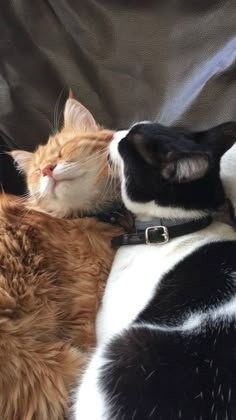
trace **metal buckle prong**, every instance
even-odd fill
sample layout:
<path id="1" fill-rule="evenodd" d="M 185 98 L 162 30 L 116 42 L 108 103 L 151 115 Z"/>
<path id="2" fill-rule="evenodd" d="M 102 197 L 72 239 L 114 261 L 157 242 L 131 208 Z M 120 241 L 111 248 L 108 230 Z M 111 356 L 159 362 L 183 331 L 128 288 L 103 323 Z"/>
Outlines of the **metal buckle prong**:
<path id="1" fill-rule="evenodd" d="M 168 230 L 166 226 L 153 226 L 145 229 L 145 240 L 146 244 L 164 244 L 168 242 L 169 240 L 169 235 Z M 160 230 L 162 231 L 161 235 L 163 238 L 163 240 L 161 241 L 157 241 L 153 242 L 149 240 L 149 232 L 152 231 L 158 231 Z"/>

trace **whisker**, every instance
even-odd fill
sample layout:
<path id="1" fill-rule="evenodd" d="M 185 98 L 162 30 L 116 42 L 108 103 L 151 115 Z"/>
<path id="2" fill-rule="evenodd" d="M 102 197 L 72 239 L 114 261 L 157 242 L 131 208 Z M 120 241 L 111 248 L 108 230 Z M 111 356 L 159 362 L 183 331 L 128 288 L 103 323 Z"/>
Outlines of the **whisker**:
<path id="1" fill-rule="evenodd" d="M 6 151 L 0 152 L 0 155 L 8 155 L 9 157 L 9 154 L 7 152 L 12 151 L 14 149 L 9 149 L 9 151 L 8 150 Z"/>
<path id="2" fill-rule="evenodd" d="M 92 155 L 86 158 L 79 160 L 78 163 L 86 163 L 91 161 L 99 157 L 105 156 L 107 153 L 107 148 L 105 148 L 101 150 L 92 154 Z"/>
<path id="3" fill-rule="evenodd" d="M 83 166 L 94 161 L 103 157 L 105 157 L 106 153 L 106 152 L 99 153 L 101 154 L 94 154 L 90 157 L 86 159 L 79 160 L 75 162 L 65 162 L 63 165 L 63 170 L 65 171 L 76 168 L 78 166 L 83 168 Z"/>
<path id="4" fill-rule="evenodd" d="M 54 132 L 56 133 L 58 131 L 59 127 L 59 121 L 58 117 L 60 118 L 61 113 L 60 115 L 59 113 L 59 117 L 58 115 L 58 110 L 60 105 L 60 101 L 64 90 L 64 88 L 62 88 L 57 99 L 54 109 Z"/>
<path id="5" fill-rule="evenodd" d="M 113 200 L 120 198 L 120 182 L 118 174 L 118 167 L 116 163 L 114 163 L 112 167 L 111 175 L 113 184 Z"/>
<path id="6" fill-rule="evenodd" d="M 102 166 L 99 168 L 99 171 L 102 172 L 107 165 L 107 161 L 103 162 L 101 162 Z M 102 163 L 103 163 L 104 164 L 102 164 Z"/>
<path id="7" fill-rule="evenodd" d="M 109 189 L 109 182 L 110 178 L 109 175 L 106 179 L 106 181 L 102 192 L 102 196 L 100 201 L 103 203 L 104 201 L 105 196 L 106 196 Z"/>
<path id="8" fill-rule="evenodd" d="M 25 196 L 27 197 L 23 196 L 20 196 L 16 198 L 16 201 L 19 202 L 23 202 L 23 203 L 27 201 L 29 197 Z"/>
<path id="9" fill-rule="evenodd" d="M 92 161 L 100 158 L 104 156 L 103 155 L 99 155 L 85 161 L 86 160 L 79 160 L 75 162 L 65 162 L 64 165 L 66 167 L 68 166 L 73 167 L 85 165 L 88 163 L 92 162 Z"/>
<path id="10" fill-rule="evenodd" d="M 108 180 L 109 180 L 106 192 L 106 196 L 108 193 L 108 192 L 112 191 L 112 177 L 110 176 L 109 175 Z"/>
<path id="11" fill-rule="evenodd" d="M 59 126 L 61 120 L 61 116 L 63 113 L 63 109 L 61 109 L 61 110 L 58 117 L 58 121 L 57 125 L 58 123 L 57 127 L 57 131 L 55 132 L 58 132 L 60 127 Z"/>
<path id="12" fill-rule="evenodd" d="M 1 192 L 0 193 L 5 195 L 6 194 L 3 186 L 1 182 L 0 184 Z"/>
<path id="13" fill-rule="evenodd" d="M 9 146 L 6 144 L 3 145 L 5 146 L 1 145 L 0 144 L 0 148 L 7 149 L 10 151 L 14 150 L 16 149 L 14 149 L 10 146 Z"/>
<path id="14" fill-rule="evenodd" d="M 46 116 L 46 115 L 38 110 L 37 111 L 38 114 L 42 120 L 46 121 L 47 125 L 48 124 L 50 132 L 54 132 L 54 128 L 52 123 L 51 122 Z"/>

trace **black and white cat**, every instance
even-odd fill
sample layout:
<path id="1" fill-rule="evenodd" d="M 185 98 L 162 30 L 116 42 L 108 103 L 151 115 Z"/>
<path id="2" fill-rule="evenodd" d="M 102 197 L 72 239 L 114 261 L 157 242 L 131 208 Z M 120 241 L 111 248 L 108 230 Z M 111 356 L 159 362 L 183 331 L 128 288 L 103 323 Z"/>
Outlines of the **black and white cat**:
<path id="1" fill-rule="evenodd" d="M 206 131 L 194 133 L 166 127 L 152 123 L 141 123 L 132 127 L 130 131 L 117 132 L 110 148 L 110 160 L 119 168 L 123 200 L 127 208 L 135 214 L 139 226 L 155 225 L 157 218 L 163 218 L 167 225 L 167 231 L 157 228 L 145 232 L 147 244 L 121 246 L 117 252 L 109 278 L 97 324 L 98 346 L 85 373 L 77 392 L 74 415 L 76 420 L 236 420 L 236 234 L 230 226 L 210 221 L 208 215 L 225 201 L 225 197 L 220 177 L 220 158 L 236 139 L 236 123 L 226 123 Z M 159 230 L 162 234 L 164 244 L 154 243 L 156 237 L 148 234 Z M 179 233 L 172 239 L 167 236 L 174 226 Z M 193 233 L 184 234 L 184 226 L 192 226 Z M 135 240 L 143 238 L 137 235 Z M 198 223 L 198 229 L 193 228 Z"/>

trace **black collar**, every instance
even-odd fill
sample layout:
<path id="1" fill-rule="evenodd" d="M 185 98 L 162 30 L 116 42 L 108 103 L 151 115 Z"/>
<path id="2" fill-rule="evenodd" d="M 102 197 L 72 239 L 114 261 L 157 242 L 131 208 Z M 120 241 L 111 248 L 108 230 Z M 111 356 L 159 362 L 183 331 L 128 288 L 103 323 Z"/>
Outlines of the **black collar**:
<path id="1" fill-rule="evenodd" d="M 96 218 L 98 222 L 106 223 L 111 224 L 116 224 L 117 220 L 117 211 L 111 211 L 107 212 L 102 212 L 93 214 L 89 214 L 85 216 L 87 217 L 91 217 Z"/>
<path id="2" fill-rule="evenodd" d="M 208 215 L 200 219 L 190 220 L 178 220 L 162 219 L 158 218 L 148 222 L 136 222 L 136 232 L 131 234 L 124 234 L 113 238 L 111 242 L 113 248 L 117 248 L 123 245 L 153 244 L 163 244 L 167 243 L 170 239 L 181 236 L 196 232 L 209 226 L 212 222 L 212 216 Z"/>
<path id="3" fill-rule="evenodd" d="M 89 213 L 84 215 L 84 217 L 92 217 L 97 219 L 97 221 L 114 225 L 119 224 L 118 221 L 119 216 L 122 208 L 120 202 L 113 202 L 110 206 L 108 205 L 103 211 L 95 213 Z"/>

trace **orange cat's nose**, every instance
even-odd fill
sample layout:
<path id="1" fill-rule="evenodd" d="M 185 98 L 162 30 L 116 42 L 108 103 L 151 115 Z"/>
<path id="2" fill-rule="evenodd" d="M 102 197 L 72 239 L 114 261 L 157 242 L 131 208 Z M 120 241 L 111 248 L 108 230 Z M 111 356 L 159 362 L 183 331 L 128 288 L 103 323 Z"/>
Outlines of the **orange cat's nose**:
<path id="1" fill-rule="evenodd" d="M 47 176 L 52 177 L 53 175 L 53 170 L 55 169 L 56 165 L 49 164 L 48 166 L 47 164 L 47 166 L 43 168 L 42 172 L 43 176 Z"/>

